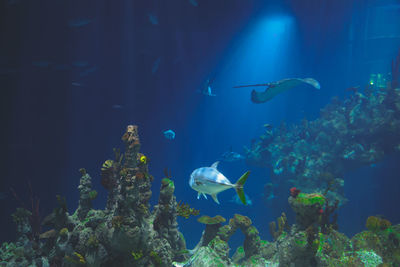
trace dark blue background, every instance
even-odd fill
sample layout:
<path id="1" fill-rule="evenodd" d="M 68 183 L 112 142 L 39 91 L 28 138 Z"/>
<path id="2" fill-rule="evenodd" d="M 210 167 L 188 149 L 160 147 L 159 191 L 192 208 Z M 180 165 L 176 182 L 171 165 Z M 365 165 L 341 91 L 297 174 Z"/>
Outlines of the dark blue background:
<path id="1" fill-rule="evenodd" d="M 390 72 L 390 62 L 400 45 L 399 38 L 377 41 L 373 35 L 387 34 L 388 29 L 400 34 L 390 21 L 371 12 L 376 1 L 318 0 L 253 1 L 235 0 L 198 0 L 198 8 L 191 5 L 189 0 L 153 1 L 138 0 L 46 1 L 2 0 L 0 6 L 0 82 L 1 90 L 0 107 L 2 116 L 1 137 L 1 192 L 6 192 L 6 198 L 0 200 L 2 219 L 1 241 L 14 239 L 14 228 L 10 215 L 18 204 L 8 190 L 11 186 L 29 204 L 28 180 L 41 200 L 42 215 L 48 214 L 56 204 L 55 194 L 66 195 L 71 213 L 76 208 L 78 199 L 79 168 L 84 167 L 92 176 L 95 189 L 100 192 L 95 207 L 104 208 L 107 193 L 100 185 L 100 168 L 105 159 L 113 158 L 112 147 L 124 147 L 120 139 L 128 124 L 139 125 L 143 153 L 150 158 L 150 173 L 155 176 L 152 202 L 156 203 L 164 167 L 170 168 L 176 187 L 176 197 L 208 215 L 220 214 L 228 219 L 236 213 L 250 216 L 264 239 L 269 239 L 268 223 L 285 211 L 292 223 L 294 219 L 287 203 L 287 188 L 282 188 L 276 198 L 266 203 L 261 197 L 263 185 L 270 181 L 270 170 L 248 166 L 244 163 L 221 163 L 219 169 L 234 183 L 247 169 L 252 171 L 244 191 L 252 198 L 253 206 L 245 207 L 228 202 L 235 194 L 233 189 L 219 194 L 220 206 L 209 200 L 196 200 L 197 193 L 188 186 L 189 174 L 196 168 L 210 165 L 231 146 L 239 152 L 261 134 L 265 123 L 277 125 L 281 122 L 296 123 L 305 117 L 311 120 L 317 118 L 320 110 L 334 96 L 345 97 L 347 87 L 367 84 L 369 73 Z M 399 155 L 392 155 L 375 167 L 367 167 L 345 175 L 345 189 L 349 202 L 340 210 L 339 223 L 341 230 L 350 236 L 364 229 L 365 220 L 369 215 L 382 214 L 395 223 L 400 222 L 400 215 L 396 206 L 399 201 Z M 267 104 L 257 105 L 250 102 L 250 89 L 232 89 L 235 85 L 268 82 L 289 77 L 313 77 L 321 82 L 321 91 L 304 87 L 282 94 Z M 194 218 L 178 220 L 190 249 L 199 239 L 203 228 Z M 216 97 L 206 97 L 196 92 L 209 77 L 215 77 L 214 86 Z M 82 68 L 70 65 L 75 61 L 87 61 L 89 65 L 84 68 L 96 67 L 97 71 L 81 76 Z M 81 27 L 70 28 L 67 21 L 77 18 L 91 19 L 91 23 Z M 176 133 L 176 139 L 171 141 L 164 138 L 161 132 L 172 128 Z M 380 1 L 399 12 L 399 1 Z M 236 234 L 231 242 L 235 247 L 244 240 L 240 234 Z M 154 26 L 148 19 L 149 13 L 157 15 L 159 24 Z M 154 63 L 159 59 L 158 70 L 152 74 Z M 49 62 L 49 66 L 38 67 L 36 62 Z M 65 64 L 70 68 L 63 70 L 56 69 Z"/>

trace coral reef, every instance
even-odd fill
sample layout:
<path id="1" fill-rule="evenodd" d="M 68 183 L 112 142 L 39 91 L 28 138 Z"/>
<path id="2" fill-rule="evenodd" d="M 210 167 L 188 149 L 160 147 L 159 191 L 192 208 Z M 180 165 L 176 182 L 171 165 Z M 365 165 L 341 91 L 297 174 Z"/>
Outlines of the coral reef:
<path id="1" fill-rule="evenodd" d="M 234 217 L 229 220 L 229 224 L 222 226 L 222 223 L 226 221 L 223 217 L 218 215 L 214 217 L 204 216 L 200 217 L 198 221 L 206 225 L 206 228 L 202 235 L 200 241 L 195 248 L 191 251 L 192 257 L 184 264 L 192 266 L 229 266 L 230 264 L 234 264 L 229 257 L 229 247 L 228 242 L 231 236 L 239 229 L 241 230 L 245 237 L 244 243 L 242 249 L 243 251 L 242 256 L 236 256 L 237 261 L 245 261 L 250 259 L 254 260 L 254 257 L 262 259 L 262 254 L 263 244 L 268 242 L 260 240 L 260 239 L 258 230 L 252 225 L 251 219 L 243 215 L 235 214 Z M 180 264 L 175 262 L 175 266 L 180 266 Z"/>
<path id="2" fill-rule="evenodd" d="M 166 171 L 162 180 L 158 202 L 151 211 L 149 200 L 151 195 L 150 186 L 153 178 L 148 171 L 148 158 L 139 153 L 140 144 L 136 126 L 129 126 L 123 137 L 125 144 L 125 153 L 115 150 L 115 159 L 106 161 L 101 168 L 101 178 L 108 191 L 108 199 L 104 210 L 94 210 L 91 203 L 98 193 L 92 189 L 92 179 L 85 169 L 80 169 L 79 198 L 78 207 L 72 215 L 68 212 L 66 198 L 57 195 L 58 206 L 41 223 L 49 229 L 36 237 L 33 229 L 37 223 L 32 217 L 32 212 L 24 208 L 18 208 L 12 216 L 16 225 L 17 237 L 16 242 L 4 243 L 0 246 L 0 266 L 10 267 L 17 266 L 150 266 L 258 266 L 295 267 L 378 266 L 400 266 L 400 225 L 393 225 L 387 220 L 378 216 L 371 216 L 366 221 L 367 231 L 357 234 L 351 240 L 336 230 L 335 212 L 339 202 L 330 202 L 326 196 L 332 187 L 328 186 L 323 194 L 314 192 L 305 193 L 296 188 L 291 189 L 288 201 L 296 216 L 296 224 L 289 226 L 285 212 L 269 226 L 274 242 L 269 242 L 261 239 L 250 218 L 236 213 L 226 225 L 226 219 L 218 215 L 213 217 L 201 216 L 197 221 L 206 227 L 194 250 L 187 250 L 183 234 L 178 231 L 177 217 L 179 213 L 189 216 L 196 211 L 185 204 L 178 205 L 174 196 L 175 186 L 171 175 Z M 237 248 L 232 257 L 228 256 L 230 249 L 228 241 L 239 228 L 244 236 L 243 245 Z M 328 180 L 332 180 L 331 175 L 325 174 Z"/>
<path id="3" fill-rule="evenodd" d="M 125 151 L 124 155 L 115 149 L 115 160 L 106 160 L 101 169 L 101 183 L 109 192 L 106 206 L 104 210 L 93 210 L 92 205 L 93 199 L 97 196 L 97 192 L 92 189 L 92 179 L 85 169 L 80 169 L 81 177 L 78 188 L 79 192 L 79 206 L 71 216 L 68 212 L 65 198 L 57 196 L 58 206 L 43 220 L 42 225 L 52 229 L 40 235 L 40 240 L 36 241 L 28 237 L 33 233 L 29 220 L 32 213 L 20 207 L 14 214 L 13 218 L 17 226 L 17 242 L 8 244 L 4 243 L 0 250 L 0 266 L 171 266 L 172 260 L 185 260 L 183 253 L 186 248 L 183 236 L 178 230 L 177 221 L 177 205 L 174 194 L 174 184 L 172 180 L 167 183 L 162 183 L 158 203 L 151 213 L 149 202 L 151 195 L 150 189 L 153 178 L 148 172 L 147 160 L 143 161 L 143 155 L 139 153 L 140 145 L 137 126 L 129 125 L 122 139 L 125 144 Z"/>
<path id="4" fill-rule="evenodd" d="M 371 231 L 374 232 L 385 230 L 391 226 L 391 225 L 390 221 L 386 220 L 386 219 L 375 216 L 371 216 L 367 218 L 366 224 L 366 228 Z"/>
<path id="5" fill-rule="evenodd" d="M 247 217 L 236 214 L 227 225 L 220 226 L 223 221 L 219 215 L 213 218 L 204 215 L 198 220 L 206 224 L 206 229 L 203 233 L 201 241 L 191 253 L 191 258 L 182 263 L 174 262 L 174 266 L 264 266 L 287 267 L 291 266 L 302 267 L 332 267 L 341 266 L 345 267 L 362 266 L 400 266 L 400 225 L 393 226 L 384 219 L 377 217 L 369 217 L 366 226 L 379 224 L 378 228 L 360 233 L 350 239 L 330 226 L 328 231 L 323 232 L 325 221 L 313 216 L 309 221 L 304 221 L 302 210 L 304 208 L 306 213 L 327 204 L 322 196 L 318 194 L 308 194 L 303 196 L 299 195 L 300 208 L 295 205 L 290 206 L 296 210 L 296 222 L 301 222 L 288 227 L 285 213 L 278 220 L 278 228 L 274 236 L 275 242 L 261 240 L 256 229 L 251 224 L 251 220 Z M 232 258 L 228 257 L 229 246 L 227 242 L 237 228 L 241 229 L 245 236 L 245 240 L 243 246 L 238 247 Z M 288 202 L 293 202 L 295 198 L 291 195 Z M 210 224 L 213 228 L 207 228 Z"/>
<path id="6" fill-rule="evenodd" d="M 323 212 L 322 208 L 325 203 L 325 198 L 323 195 L 314 193 L 312 194 L 301 193 L 295 198 L 290 196 L 288 201 L 291 207 L 296 214 L 296 221 L 299 227 L 303 230 L 315 223 L 317 223 L 320 219 L 320 217 Z"/>
<path id="7" fill-rule="evenodd" d="M 245 148 L 245 153 L 248 163 L 272 168 L 272 179 L 277 183 L 284 181 L 288 181 L 304 192 L 321 192 L 329 191 L 326 196 L 333 204 L 336 199 L 340 201 L 339 205 L 343 204 L 345 200 L 342 188 L 344 182 L 341 178 L 349 171 L 364 165 L 369 165 L 380 161 L 384 155 L 399 151 L 400 135 L 396 134 L 400 131 L 400 88 L 389 87 L 374 90 L 366 89 L 362 92 L 355 91 L 349 98 L 341 102 L 338 98 L 333 98 L 330 104 L 321 110 L 320 117 L 313 121 L 303 120 L 299 124 L 288 127 L 284 122 L 280 127 L 272 129 L 269 127 L 265 129 L 265 133 L 259 137 L 258 141 L 254 141 L 250 148 Z M 398 68 L 395 61 L 394 68 Z"/>

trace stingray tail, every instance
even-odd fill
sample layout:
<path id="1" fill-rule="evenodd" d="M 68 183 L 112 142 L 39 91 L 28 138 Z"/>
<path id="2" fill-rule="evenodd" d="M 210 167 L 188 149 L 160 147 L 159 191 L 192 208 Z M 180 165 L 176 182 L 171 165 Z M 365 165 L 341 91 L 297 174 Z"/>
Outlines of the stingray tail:
<path id="1" fill-rule="evenodd" d="M 266 83 L 264 84 L 259 84 L 245 85 L 235 86 L 232 88 L 239 88 L 248 87 L 263 86 L 269 86 L 270 84 L 271 83 Z"/>
<path id="2" fill-rule="evenodd" d="M 246 200 L 246 199 L 243 188 L 244 184 L 246 181 L 250 173 L 250 171 L 248 171 L 242 175 L 238 180 L 236 183 L 234 188 L 235 188 L 237 195 L 238 193 L 239 198 L 244 205 L 247 205 Z"/>

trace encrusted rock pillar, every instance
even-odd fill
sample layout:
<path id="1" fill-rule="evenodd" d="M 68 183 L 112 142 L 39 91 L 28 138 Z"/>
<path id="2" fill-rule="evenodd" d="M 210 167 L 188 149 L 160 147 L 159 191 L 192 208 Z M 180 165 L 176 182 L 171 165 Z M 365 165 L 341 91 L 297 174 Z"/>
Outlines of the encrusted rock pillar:
<path id="1" fill-rule="evenodd" d="M 92 200 L 96 198 L 98 193 L 94 190 L 92 190 L 92 186 L 91 179 L 90 175 L 86 172 L 87 171 L 83 168 L 79 170 L 82 175 L 78 188 L 80 195 L 79 203 L 77 211 L 78 218 L 81 220 L 85 219 L 87 213 L 91 210 L 92 206 Z"/>

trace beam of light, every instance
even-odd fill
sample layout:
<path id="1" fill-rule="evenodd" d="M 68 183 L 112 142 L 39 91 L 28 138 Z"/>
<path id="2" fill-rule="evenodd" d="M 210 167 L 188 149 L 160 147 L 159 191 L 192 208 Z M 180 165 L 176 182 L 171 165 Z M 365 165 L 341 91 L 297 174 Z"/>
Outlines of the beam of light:
<path id="1" fill-rule="evenodd" d="M 231 87 L 239 85 L 270 82 L 288 77 L 294 58 L 290 58 L 297 45 L 292 43 L 296 38 L 295 20 L 287 15 L 276 15 L 257 18 L 249 23 L 247 27 L 232 40 L 230 46 L 216 71 L 217 75 L 214 86 L 218 97 L 223 100 L 224 106 L 218 101 L 208 103 L 208 108 L 204 115 L 206 118 L 218 116 L 219 119 L 234 117 L 234 119 L 226 121 L 226 127 L 222 130 L 228 144 L 243 144 L 243 140 L 251 140 L 262 125 L 267 122 L 275 123 L 275 121 L 280 120 L 284 114 L 284 104 L 275 102 L 264 105 L 256 105 L 250 101 L 250 88 L 235 89 Z M 266 88 L 258 88 L 262 90 Z"/>
<path id="2" fill-rule="evenodd" d="M 219 65 L 218 78 L 219 82 L 227 83 L 232 86 L 240 84 L 266 82 L 277 78 L 281 78 L 286 73 L 281 73 L 292 59 L 288 58 L 293 51 L 294 43 L 296 40 L 295 19 L 288 15 L 269 15 L 257 18 L 249 23 L 243 32 L 239 33 L 231 42 L 231 46 L 228 48 L 224 58 Z"/>
<path id="3" fill-rule="evenodd" d="M 287 54 L 288 42 L 293 32 L 293 21 L 292 17 L 280 15 L 280 16 L 269 17 L 263 18 L 253 24 L 248 33 L 243 35 L 243 37 L 239 41 L 241 44 L 235 53 L 233 58 L 240 63 L 241 68 L 237 68 L 237 71 L 241 73 L 244 77 L 238 76 L 242 79 L 262 79 L 271 78 L 267 76 L 276 74 L 277 70 L 277 66 L 281 66 L 285 61 L 285 54 Z"/>

